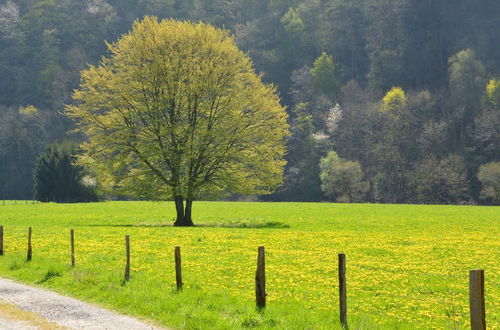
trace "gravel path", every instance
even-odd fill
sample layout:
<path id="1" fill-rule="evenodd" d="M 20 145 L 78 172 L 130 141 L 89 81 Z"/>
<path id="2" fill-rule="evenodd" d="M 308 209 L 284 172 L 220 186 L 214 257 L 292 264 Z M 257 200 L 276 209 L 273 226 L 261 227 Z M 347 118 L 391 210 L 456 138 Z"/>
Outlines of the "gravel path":
<path id="1" fill-rule="evenodd" d="M 71 298 L 63 296 L 47 290 L 32 287 L 14 282 L 10 280 L 0 278 L 0 299 L 9 303 L 24 311 L 32 313 L 57 326 L 73 329 L 121 329 L 126 330 L 131 329 L 160 329 L 132 318 L 117 314 Z M 23 320 L 16 321 L 3 318 L 0 321 L 0 329 L 11 328 L 8 322 L 20 322 L 20 329 L 29 329 L 30 325 L 23 326 Z"/>
<path id="2" fill-rule="evenodd" d="M 48 321 L 33 313 L 26 311 L 22 310 L 18 307 L 4 301 L 5 300 L 0 300 L 0 329 L 19 330 L 55 330 L 66 329 L 54 323 Z"/>

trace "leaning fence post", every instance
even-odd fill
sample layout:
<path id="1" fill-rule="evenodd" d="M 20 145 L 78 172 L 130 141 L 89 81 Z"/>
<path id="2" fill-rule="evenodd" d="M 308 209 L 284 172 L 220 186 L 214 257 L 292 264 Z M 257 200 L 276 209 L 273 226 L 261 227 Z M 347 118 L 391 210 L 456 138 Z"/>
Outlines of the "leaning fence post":
<path id="1" fill-rule="evenodd" d="M 266 291 L 265 286 L 266 288 L 265 264 L 265 247 L 261 245 L 258 249 L 258 254 L 257 267 L 255 279 L 256 301 L 257 309 L 261 309 L 266 307 Z"/>
<path id="2" fill-rule="evenodd" d="M 0 256 L 3 256 L 4 254 L 4 249 L 3 245 L 5 244 L 3 244 L 4 238 L 4 233 L 3 226 L 0 226 Z"/>
<path id="3" fill-rule="evenodd" d="M 126 249 L 126 260 L 125 275 L 124 277 L 126 282 L 130 280 L 130 240 L 129 235 L 126 235 L 125 237 Z"/>
<path id="4" fill-rule="evenodd" d="M 486 328 L 485 308 L 484 285 L 484 270 L 471 270 L 469 274 L 469 289 L 470 307 L 471 329 L 474 330 L 485 330 Z"/>
<path id="5" fill-rule="evenodd" d="M 71 252 L 71 266 L 74 267 L 75 267 L 75 255 L 74 238 L 74 230 L 72 229 L 70 229 L 70 234 Z"/>
<path id="6" fill-rule="evenodd" d="M 344 253 L 338 254 L 338 259 L 339 263 L 338 265 L 339 287 L 339 299 L 340 317 L 340 321 L 343 327 L 347 327 L 347 307 L 346 272 L 346 257 Z"/>
<path id="7" fill-rule="evenodd" d="M 175 261 L 176 281 L 177 289 L 178 291 L 182 290 L 183 284 L 182 280 L 181 263 L 181 256 L 180 247 L 175 247 Z"/>
<path id="8" fill-rule="evenodd" d="M 27 257 L 27 261 L 31 261 L 32 259 L 32 241 L 31 243 L 32 235 L 32 229 L 33 228 L 29 227 L 28 238 L 28 242 Z"/>

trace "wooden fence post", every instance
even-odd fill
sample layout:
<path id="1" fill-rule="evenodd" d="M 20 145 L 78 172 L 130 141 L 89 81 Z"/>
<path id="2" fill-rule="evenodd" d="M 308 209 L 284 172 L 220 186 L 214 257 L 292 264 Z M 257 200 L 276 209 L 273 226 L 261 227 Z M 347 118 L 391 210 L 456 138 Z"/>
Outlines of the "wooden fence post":
<path id="1" fill-rule="evenodd" d="M 258 254 L 257 267 L 255 279 L 256 305 L 258 309 L 262 309 L 266 307 L 266 286 L 265 263 L 265 247 L 261 245 L 258 249 Z"/>
<path id="2" fill-rule="evenodd" d="M 4 243 L 3 245 L 4 237 L 4 230 L 3 226 L 0 226 L 0 256 L 3 256 L 4 254 Z"/>
<path id="3" fill-rule="evenodd" d="M 32 259 L 32 241 L 31 243 L 32 237 L 32 229 L 33 228 L 29 227 L 28 238 L 28 242 L 27 257 L 27 261 L 31 261 Z"/>
<path id="4" fill-rule="evenodd" d="M 474 330 L 485 330 L 486 328 L 485 308 L 484 285 L 484 270 L 471 270 L 469 274 L 469 289 L 470 307 L 471 329 Z"/>
<path id="5" fill-rule="evenodd" d="M 71 266 L 74 267 L 75 267 L 75 255 L 74 238 L 74 230 L 72 229 L 70 230 L 70 234 L 71 252 Z"/>
<path id="6" fill-rule="evenodd" d="M 125 237 L 126 249 L 126 258 L 125 277 L 125 282 L 129 281 L 130 279 L 130 240 L 129 235 L 126 235 Z"/>
<path id="7" fill-rule="evenodd" d="M 177 289 L 178 291 L 182 290 L 183 286 L 182 278 L 181 265 L 181 256 L 180 247 L 175 247 L 175 261 L 176 281 Z"/>
<path id="8" fill-rule="evenodd" d="M 339 263 L 338 265 L 339 287 L 339 299 L 340 317 L 340 321 L 343 327 L 347 329 L 347 301 L 346 278 L 346 257 L 344 253 L 338 254 L 338 259 Z"/>

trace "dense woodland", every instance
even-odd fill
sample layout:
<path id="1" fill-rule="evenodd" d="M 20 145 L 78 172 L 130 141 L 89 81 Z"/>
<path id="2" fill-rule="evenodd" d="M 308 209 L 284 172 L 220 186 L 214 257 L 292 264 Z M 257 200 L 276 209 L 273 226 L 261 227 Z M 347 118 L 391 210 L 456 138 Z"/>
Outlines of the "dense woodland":
<path id="1" fill-rule="evenodd" d="M 96 64 L 106 52 L 105 40 L 112 42 L 129 30 L 133 21 L 146 15 L 207 22 L 230 30 L 241 48 L 251 57 L 264 81 L 275 84 L 287 109 L 291 126 L 284 183 L 275 194 L 260 197 L 266 200 L 320 201 L 324 200 L 402 203 L 498 203 L 500 199 L 497 177 L 500 169 L 500 86 L 500 42 L 500 2 L 496 0 L 198 0 L 0 0 L 0 198 L 28 199 L 34 195 L 33 173 L 37 158 L 52 143 L 85 138 L 70 132 L 73 124 L 62 114 L 65 104 L 71 103 L 72 90 L 78 86 L 81 72 L 89 63 Z"/>

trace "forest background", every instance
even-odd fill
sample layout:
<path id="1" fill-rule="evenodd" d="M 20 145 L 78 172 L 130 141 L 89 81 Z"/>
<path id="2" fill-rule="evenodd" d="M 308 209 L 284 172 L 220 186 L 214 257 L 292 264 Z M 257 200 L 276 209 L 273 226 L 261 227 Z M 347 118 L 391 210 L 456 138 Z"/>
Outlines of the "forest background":
<path id="1" fill-rule="evenodd" d="M 107 54 L 105 41 L 112 42 L 129 30 L 133 21 L 146 15 L 206 22 L 231 30 L 240 48 L 250 55 L 264 81 L 276 85 L 288 110 L 292 133 L 287 142 L 288 150 L 284 184 L 278 191 L 260 199 L 279 201 L 314 201 L 331 200 L 352 202 L 486 204 L 499 202 L 500 145 L 500 79 L 500 36 L 500 2 L 493 0 L 440 0 L 116 0 L 22 0 L 10 1 L 0 0 L 0 199 L 31 199 L 34 194 L 33 172 L 36 160 L 51 143 L 84 138 L 70 133 L 74 125 L 62 114 L 65 104 L 71 103 L 71 92 L 79 85 L 80 71 Z"/>

